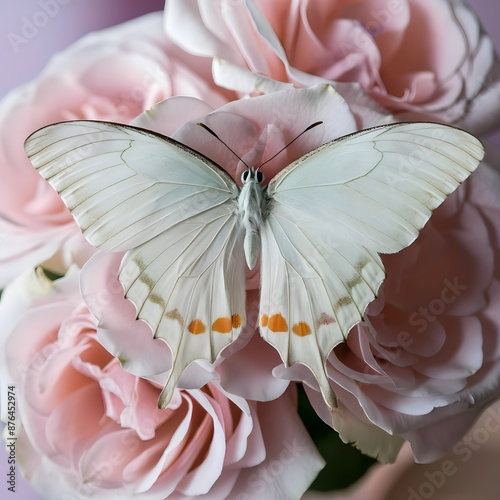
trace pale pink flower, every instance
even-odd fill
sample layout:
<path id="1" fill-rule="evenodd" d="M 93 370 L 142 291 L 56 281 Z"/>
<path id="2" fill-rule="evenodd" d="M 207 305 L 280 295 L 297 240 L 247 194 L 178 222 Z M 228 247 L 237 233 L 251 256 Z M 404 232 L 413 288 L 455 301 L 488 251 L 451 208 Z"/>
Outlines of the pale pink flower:
<path id="1" fill-rule="evenodd" d="M 378 299 L 369 305 L 365 322 L 351 330 L 347 342 L 336 347 L 329 357 L 329 377 L 342 406 L 333 417 L 333 424 L 345 440 L 356 441 L 361 450 L 375 456 L 386 447 L 388 460 L 394 460 L 403 439 L 410 441 L 417 462 L 434 461 L 447 451 L 470 427 L 487 406 L 500 396 L 500 276 L 498 262 L 500 247 L 500 175 L 484 163 L 434 214 L 414 244 L 397 254 L 383 256 L 387 276 Z M 307 388 L 311 401 L 324 420 L 331 423 L 331 416 L 319 393 Z"/>
<path id="2" fill-rule="evenodd" d="M 149 381 L 135 377 L 121 368 L 119 361 L 108 353 L 97 340 L 95 320 L 80 297 L 78 286 L 78 270 L 72 268 L 65 277 L 52 283 L 39 273 L 27 272 L 5 289 L 0 308 L 0 322 L 9 328 L 2 330 L 3 382 L 16 386 L 18 417 L 17 460 L 23 474 L 37 491 L 49 498 L 146 498 L 150 499 L 225 498 L 299 498 L 324 464 L 296 413 L 296 399 L 293 387 L 272 403 L 252 402 L 226 392 L 218 384 L 210 383 L 198 390 L 176 390 L 169 406 L 164 411 L 156 408 L 160 387 Z"/>
<path id="3" fill-rule="evenodd" d="M 183 94 L 198 97 L 216 106 L 228 102 L 227 94 L 216 89 L 211 79 L 209 62 L 185 53 L 166 39 L 162 29 L 161 13 L 154 13 L 118 26 L 89 35 L 54 57 L 43 73 L 34 81 L 12 91 L 0 103 L 0 121 L 3 131 L 0 146 L 0 171 L 2 179 L 0 186 L 0 287 L 27 268 L 42 263 L 47 267 L 62 273 L 71 262 L 84 263 L 93 251 L 84 239 L 69 212 L 55 192 L 37 173 L 27 158 L 23 146 L 25 138 L 38 128 L 53 122 L 75 119 L 107 120 L 126 123 L 154 104 L 172 95 Z"/>
<path id="4" fill-rule="evenodd" d="M 217 82 L 221 85 L 239 90 L 271 90 L 273 85 L 268 79 L 307 87 L 322 81 L 333 81 L 337 89 L 359 113 L 358 120 L 364 127 L 377 118 L 375 114 L 369 121 L 365 115 L 376 111 L 370 99 L 392 112 L 398 120 L 429 120 L 455 124 L 479 134 L 498 127 L 500 112 L 500 81 L 498 77 L 499 64 L 491 40 L 484 32 L 477 18 L 462 0 L 367 0 L 356 2 L 345 0 L 278 0 L 271 2 L 264 0 L 214 2 L 171 0 L 166 4 L 165 25 L 168 36 L 190 53 L 216 58 L 214 68 Z"/>
<path id="5" fill-rule="evenodd" d="M 469 500 L 473 498 L 484 500 L 496 500 L 498 496 L 499 481 L 496 463 L 500 448 L 500 406 L 498 402 L 486 410 L 467 434 L 460 439 L 444 457 L 434 463 L 426 465 L 415 464 L 410 446 L 405 444 L 394 464 L 376 464 L 365 475 L 345 491 L 322 493 L 309 492 L 304 495 L 303 500 L 388 500 L 425 500 L 432 498 L 443 500 Z"/>

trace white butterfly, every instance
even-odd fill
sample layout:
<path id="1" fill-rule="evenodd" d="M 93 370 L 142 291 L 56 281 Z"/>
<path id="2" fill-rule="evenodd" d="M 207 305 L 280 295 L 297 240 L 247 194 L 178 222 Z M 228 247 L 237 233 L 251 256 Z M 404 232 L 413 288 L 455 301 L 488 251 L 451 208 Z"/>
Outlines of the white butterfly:
<path id="1" fill-rule="evenodd" d="M 296 160 L 263 187 L 260 169 L 249 168 L 242 175 L 242 189 L 224 170 L 208 158 L 181 143 L 148 130 L 106 122 L 76 121 L 50 125 L 37 131 L 26 140 L 25 149 L 33 164 L 59 193 L 90 243 L 105 251 L 127 251 L 118 274 L 127 297 L 137 306 L 137 317 L 149 323 L 155 337 L 165 340 L 173 352 L 173 366 L 158 405 L 166 407 L 183 370 L 194 360 L 205 359 L 213 363 L 223 348 L 235 341 L 245 324 L 245 261 L 251 269 L 261 255 L 261 288 L 259 322 L 261 335 L 278 350 L 286 366 L 301 362 L 313 371 L 328 406 L 336 408 L 336 399 L 326 374 L 326 360 L 332 348 L 346 339 L 350 329 L 362 320 L 366 306 L 375 298 L 386 273 L 378 253 L 395 253 L 413 243 L 434 209 L 476 168 L 484 153 L 481 143 L 468 133 L 451 127 L 429 123 L 400 123 L 364 130 L 323 145 Z"/>

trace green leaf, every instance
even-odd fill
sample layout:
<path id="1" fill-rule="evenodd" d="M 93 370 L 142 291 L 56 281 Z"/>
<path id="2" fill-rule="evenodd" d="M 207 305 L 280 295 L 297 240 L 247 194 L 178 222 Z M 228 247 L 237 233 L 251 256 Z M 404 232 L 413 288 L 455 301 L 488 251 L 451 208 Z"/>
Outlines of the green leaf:
<path id="1" fill-rule="evenodd" d="M 352 446 L 342 442 L 335 430 L 326 424 L 318 417 L 310 403 L 301 385 L 298 383 L 299 395 L 299 413 L 310 435 L 327 464 L 310 487 L 310 490 L 325 491 L 345 489 L 362 477 L 372 464 L 377 463 L 375 459 L 368 457 Z"/>
<path id="2" fill-rule="evenodd" d="M 65 275 L 63 274 L 59 274 L 49 270 L 45 268 L 42 268 L 43 272 L 48 279 L 52 281 L 56 281 L 56 280 L 61 278 Z"/>

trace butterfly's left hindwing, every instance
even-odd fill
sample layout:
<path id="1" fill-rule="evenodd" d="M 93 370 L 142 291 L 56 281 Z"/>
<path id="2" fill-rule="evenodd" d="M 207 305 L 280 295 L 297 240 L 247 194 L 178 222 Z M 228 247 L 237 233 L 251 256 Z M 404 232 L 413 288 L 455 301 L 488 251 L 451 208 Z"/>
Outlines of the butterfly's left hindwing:
<path id="1" fill-rule="evenodd" d="M 270 181 L 268 188 L 268 214 L 262 232 L 262 244 L 260 330 L 265 339 L 277 348 L 286 366 L 298 362 L 307 365 L 314 373 L 324 397 L 330 407 L 335 407 L 335 398 L 326 374 L 326 360 L 333 347 L 346 339 L 350 329 L 363 318 L 366 307 L 375 297 L 386 274 L 378 253 L 395 253 L 411 244 L 434 210 L 477 166 L 485 153 L 480 142 L 468 133 L 451 127 L 428 123 L 406 123 L 368 129 L 321 146 L 293 163 Z"/>
<path id="2" fill-rule="evenodd" d="M 262 279 L 260 313 L 260 329 L 265 339 L 280 352 L 287 366 L 298 362 L 306 364 L 316 376 L 322 392 L 330 407 L 336 407 L 335 395 L 330 387 L 325 370 L 326 358 L 333 346 L 347 339 L 348 332 L 361 315 L 365 307 L 376 296 L 378 285 L 385 277 L 383 265 L 378 255 L 359 245 L 331 245 L 327 238 L 310 231 L 305 227 L 296 224 L 293 220 L 275 211 L 267 220 L 262 233 L 263 245 L 261 267 Z"/>
<path id="3" fill-rule="evenodd" d="M 138 318 L 145 320 L 152 328 L 154 336 L 167 342 L 173 352 L 173 365 L 169 380 L 160 400 L 162 406 L 167 405 L 183 369 L 197 358 L 214 362 L 222 348 L 235 340 L 245 323 L 245 303 L 243 237 L 237 200 L 240 191 L 232 179 L 209 159 L 173 140 L 145 130 L 106 122 L 76 121 L 50 125 L 37 131 L 26 140 L 25 149 L 32 163 L 59 193 L 89 241 L 95 246 L 107 251 L 127 251 L 120 269 L 119 278 L 125 289 L 126 296 L 136 305 Z"/>

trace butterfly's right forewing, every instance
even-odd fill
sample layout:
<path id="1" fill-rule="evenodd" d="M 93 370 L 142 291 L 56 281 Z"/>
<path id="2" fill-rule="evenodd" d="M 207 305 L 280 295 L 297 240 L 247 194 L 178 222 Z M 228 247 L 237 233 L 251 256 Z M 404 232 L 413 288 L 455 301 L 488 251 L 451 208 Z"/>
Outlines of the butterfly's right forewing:
<path id="1" fill-rule="evenodd" d="M 138 245 L 198 213 L 226 203 L 235 208 L 235 199 L 239 193 L 238 187 L 217 165 L 193 150 L 169 138 L 141 129 L 107 122 L 75 121 L 50 125 L 37 131 L 26 140 L 25 148 L 28 156 L 39 172 L 56 189 L 78 223 L 87 239 L 95 246 L 105 251 L 125 251 Z"/>

